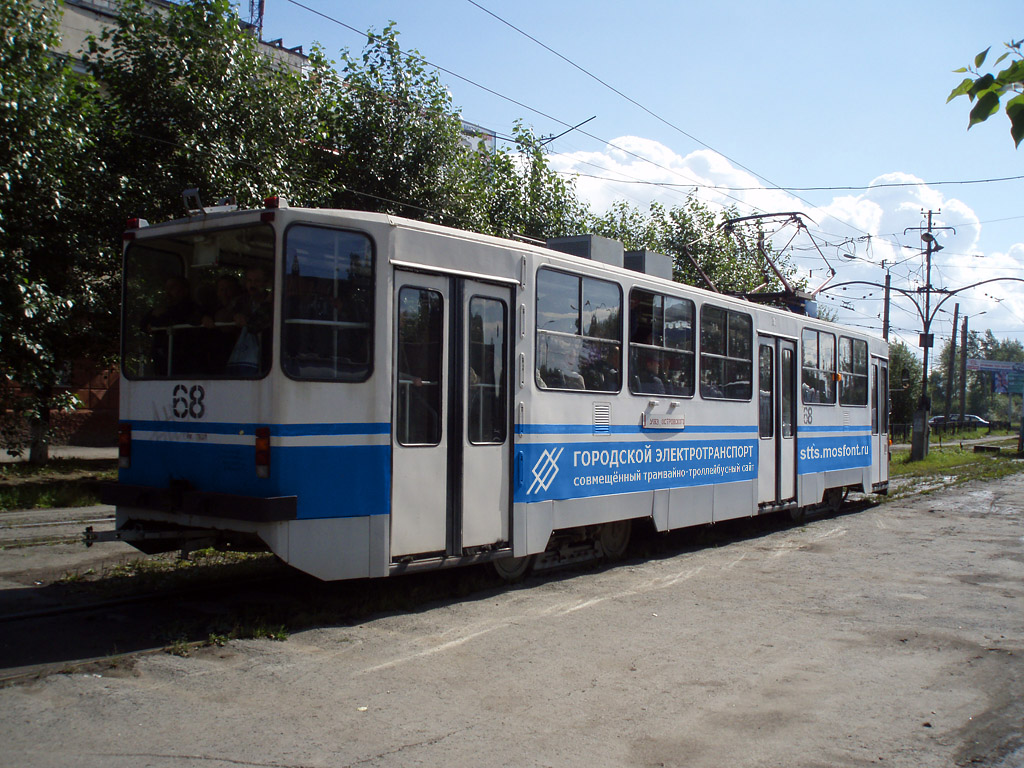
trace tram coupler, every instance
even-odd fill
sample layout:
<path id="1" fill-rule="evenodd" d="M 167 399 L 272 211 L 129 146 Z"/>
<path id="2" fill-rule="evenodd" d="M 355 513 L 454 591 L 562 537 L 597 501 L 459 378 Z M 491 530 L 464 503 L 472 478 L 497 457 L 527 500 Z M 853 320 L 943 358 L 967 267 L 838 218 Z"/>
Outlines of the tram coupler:
<path id="1" fill-rule="evenodd" d="M 190 542 L 194 544 L 199 539 L 210 539 L 210 533 L 206 531 L 150 531 L 138 529 L 118 529 L 106 531 L 95 531 L 92 526 L 88 526 L 83 533 L 83 543 L 90 548 L 94 543 L 121 542 L 132 544 L 160 540 L 173 540 L 180 541 L 191 549 L 202 548 L 202 545 L 192 546 Z"/>

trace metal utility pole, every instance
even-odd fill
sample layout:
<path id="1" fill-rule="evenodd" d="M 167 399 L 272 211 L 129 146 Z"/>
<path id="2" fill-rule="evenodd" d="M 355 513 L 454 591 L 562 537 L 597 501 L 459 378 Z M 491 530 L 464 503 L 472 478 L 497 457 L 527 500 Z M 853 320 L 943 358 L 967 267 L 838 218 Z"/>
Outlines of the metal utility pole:
<path id="1" fill-rule="evenodd" d="M 926 262 L 925 283 L 919 290 L 925 294 L 924 312 L 922 314 L 923 328 L 920 337 L 920 345 L 923 351 L 922 380 L 922 388 L 917 410 L 914 415 L 910 460 L 915 461 L 924 459 L 928 455 L 929 441 L 929 428 L 928 421 L 931 405 L 928 389 L 929 354 L 935 338 L 930 332 L 932 316 L 930 303 L 932 288 L 930 281 L 932 254 L 942 249 L 932 234 L 933 230 L 954 229 L 950 227 L 933 227 L 933 210 L 927 210 L 927 226 L 906 229 L 905 233 L 913 229 L 921 231 L 921 239 L 926 244 L 925 253 Z"/>
<path id="2" fill-rule="evenodd" d="M 968 353 L 968 317 L 965 313 L 962 324 L 961 339 L 960 378 L 960 412 L 961 416 L 966 415 L 966 391 L 967 387 L 966 368 L 966 364 Z"/>
<path id="3" fill-rule="evenodd" d="M 955 378 L 956 369 L 955 365 L 956 361 L 957 327 L 959 312 L 959 303 L 955 303 L 954 314 L 952 329 L 952 336 L 949 349 L 949 356 L 946 389 L 945 424 L 948 426 L 950 415 Z"/>
<path id="4" fill-rule="evenodd" d="M 888 342 L 889 332 L 890 304 L 890 298 L 891 276 L 888 270 L 886 272 L 884 286 L 885 291 L 884 296 L 883 323 L 882 335 L 884 340 Z"/>

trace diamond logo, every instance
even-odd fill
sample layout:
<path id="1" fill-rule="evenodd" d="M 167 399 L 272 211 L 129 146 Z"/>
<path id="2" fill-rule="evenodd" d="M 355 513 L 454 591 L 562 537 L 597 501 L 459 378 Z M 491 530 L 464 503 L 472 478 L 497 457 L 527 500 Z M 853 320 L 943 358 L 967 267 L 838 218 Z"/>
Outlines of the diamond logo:
<path id="1" fill-rule="evenodd" d="M 527 496 L 541 491 L 547 491 L 559 471 L 557 461 L 564 449 L 560 447 L 557 451 L 553 448 L 544 451 L 532 469 L 534 480 L 527 492 Z"/>

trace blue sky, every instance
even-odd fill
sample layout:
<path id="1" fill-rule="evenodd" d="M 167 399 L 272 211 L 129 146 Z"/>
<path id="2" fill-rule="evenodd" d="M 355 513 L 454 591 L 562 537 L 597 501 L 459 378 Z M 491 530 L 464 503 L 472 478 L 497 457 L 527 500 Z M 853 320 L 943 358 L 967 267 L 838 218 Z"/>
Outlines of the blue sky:
<path id="1" fill-rule="evenodd" d="M 592 116 L 596 119 L 550 144 L 554 168 L 580 174 L 576 189 L 598 211 L 619 198 L 645 209 L 651 200 L 677 205 L 692 188 L 711 204 L 735 204 L 743 214 L 797 210 L 807 213 L 809 230 L 838 275 L 832 282 L 885 280 L 881 262 L 904 261 L 892 269 L 893 284 L 913 291 L 923 277 L 920 236 L 903 230 L 922 225 L 921 208 L 942 209 L 934 223 L 957 229 L 935 233 L 944 250 L 934 255 L 932 285 L 952 289 L 992 277 L 1024 277 L 1024 180 L 966 184 L 938 184 L 1024 176 L 1024 149 L 1015 151 L 1004 114 L 966 131 L 969 104 L 964 97 L 946 105 L 947 95 L 963 76 L 952 73 L 990 45 L 997 54 L 1006 40 L 1024 37 L 1024 13 L 1019 1 L 945 2 L 689 2 L 475 1 L 478 5 L 525 32 L 649 110 L 653 116 L 467 0 L 387 0 L 352 2 L 329 0 L 266 0 L 264 35 L 292 46 L 320 43 L 333 59 L 342 48 L 361 51 L 366 38 L 323 16 L 364 31 L 396 21 L 403 48 L 414 48 L 430 62 L 520 103 L 514 104 L 444 72 L 440 73 L 464 119 L 508 136 L 517 118 L 542 135 L 555 135 Z M 951 312 L 957 300 L 973 328 L 1024 340 L 1024 283 L 997 283 L 961 294 L 942 305 Z M 843 321 L 880 329 L 881 290 L 852 287 L 827 293 Z M 794 261 L 816 288 L 828 269 L 805 233 L 795 241 Z M 894 303 L 891 320 L 897 337 L 916 347 L 920 324 L 906 300 Z M 939 313 L 932 331 L 948 338 L 952 316 Z M 833 189 L 784 192 L 774 186 Z M 675 189 L 635 182 L 682 184 Z M 881 183 L 916 186 L 862 188 Z"/>

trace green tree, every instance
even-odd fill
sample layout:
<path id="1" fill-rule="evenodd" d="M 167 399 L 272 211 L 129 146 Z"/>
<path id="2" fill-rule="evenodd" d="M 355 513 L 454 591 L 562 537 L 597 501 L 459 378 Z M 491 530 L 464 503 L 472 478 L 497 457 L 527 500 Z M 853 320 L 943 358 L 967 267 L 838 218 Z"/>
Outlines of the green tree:
<path id="1" fill-rule="evenodd" d="M 111 305 L 116 302 L 116 254 L 97 233 L 94 191 L 105 169 L 96 159 L 97 94 L 92 79 L 76 76 L 66 61 L 51 54 L 59 40 L 60 7 L 56 1 L 0 0 L 0 133 L 5 138 L 0 144 L 0 371 L 4 375 L 2 411 L 8 416 L 3 429 L 5 447 L 16 456 L 26 447 L 23 426 L 27 421 L 31 461 L 41 463 L 47 460 L 50 409 L 70 405 L 71 400 L 55 393 L 69 362 L 116 336 Z M 18 393 L 10 382 L 21 385 Z"/>
<path id="2" fill-rule="evenodd" d="M 1015 418 L 1018 412 L 1010 395 L 994 392 L 992 371 L 967 371 L 967 384 L 965 409 L 967 414 L 975 414 L 991 420 L 1006 420 L 1009 413 Z M 968 332 L 967 357 L 1002 362 L 1024 362 L 1024 346 L 1017 339 L 997 339 L 990 329 L 983 332 L 973 331 Z M 949 361 L 950 344 L 948 340 L 943 346 L 938 358 L 940 362 L 931 372 L 929 378 L 929 388 L 933 401 L 932 413 L 944 413 Z M 957 373 L 952 394 L 951 417 L 960 414 L 960 395 L 962 384 Z M 958 371 L 961 349 L 962 339 L 957 346 Z"/>
<path id="3" fill-rule="evenodd" d="M 368 32 L 368 41 L 360 56 L 342 50 L 340 75 L 335 88 L 324 91 L 329 105 L 326 134 L 335 153 L 331 177 L 334 191 L 326 202 L 332 207 L 385 212 L 421 220 L 457 225 L 465 218 L 467 206 L 463 193 L 466 170 L 464 163 L 466 152 L 461 140 L 461 122 L 452 105 L 450 95 L 435 71 L 429 70 L 415 51 L 403 52 L 398 41 L 398 33 L 393 22 L 380 33 Z"/>
<path id="4" fill-rule="evenodd" d="M 974 413 L 991 420 L 1011 420 L 1020 410 L 1014 407 L 1012 395 L 996 393 L 993 386 L 993 376 L 991 372 L 977 371 L 969 374 L 968 413 Z M 968 337 L 974 336 L 979 357 L 986 360 L 1004 362 L 1024 362 L 1024 347 L 1016 339 L 997 339 L 990 329 L 981 334 L 971 333 Z"/>
<path id="5" fill-rule="evenodd" d="M 622 241 L 629 250 L 650 249 L 670 256 L 674 264 L 674 279 L 685 284 L 707 287 L 700 272 L 706 274 L 721 292 L 778 291 L 783 287 L 757 248 L 756 239 L 735 237 L 720 227 L 721 222 L 736 213 L 732 210 L 717 214 L 691 194 L 682 206 L 667 208 L 657 203 L 652 204 L 647 215 L 625 202 L 617 202 L 608 213 L 596 219 L 592 225 L 596 233 Z M 776 254 L 772 258 L 791 282 L 796 270 Z M 763 244 L 766 252 L 772 254 L 770 242 Z"/>
<path id="6" fill-rule="evenodd" d="M 908 346 L 900 341 L 889 343 L 889 370 L 891 421 L 895 424 L 910 424 L 916 411 L 921 389 L 922 363 Z"/>
<path id="7" fill-rule="evenodd" d="M 471 209 L 460 225 L 468 229 L 503 237 L 524 236 L 539 239 L 586 233 L 591 218 L 585 205 L 578 198 L 572 181 L 568 181 L 550 168 L 545 148 L 532 130 L 517 122 L 513 131 L 514 145 L 497 148 L 493 151 L 479 150 L 466 155 L 465 161 L 468 173 L 465 183 L 465 192 L 471 202 Z"/>
<path id="8" fill-rule="evenodd" d="M 159 220 L 183 215 L 182 190 L 196 186 L 207 205 L 224 196 L 235 196 L 242 207 L 258 206 L 271 193 L 310 204 L 324 199 L 329 182 L 314 171 L 324 152 L 322 114 L 333 102 L 322 97 L 323 80 L 300 73 L 260 52 L 257 39 L 243 27 L 229 0 L 192 0 L 155 12 L 141 0 L 124 0 L 117 23 L 91 42 L 85 59 L 93 76 L 103 84 L 104 129 L 101 138 L 102 157 L 110 171 L 106 197 L 113 203 L 106 219 L 115 238 L 128 214 Z M 326 66 L 322 57 L 314 56 L 313 72 L 321 76 Z"/>
<path id="9" fill-rule="evenodd" d="M 1024 139 L 1024 70 L 1023 40 L 1004 43 L 1006 51 L 997 58 L 993 65 L 998 65 L 1009 57 L 1012 63 L 997 73 L 980 73 L 991 47 L 987 48 L 975 57 L 973 66 L 959 68 L 954 72 L 971 74 L 952 90 L 946 103 L 965 94 L 974 105 L 970 111 L 968 128 L 986 120 L 998 111 L 1003 97 L 1017 94 L 1006 101 L 1004 109 L 1010 121 L 1010 131 L 1016 147 Z"/>
<path id="10" fill-rule="evenodd" d="M 466 148 L 462 122 L 438 73 L 427 68 L 416 51 L 402 51 L 393 23 L 378 34 L 371 31 L 361 56 L 342 51 L 341 70 L 332 89 L 325 89 L 325 101 L 335 95 L 324 122 L 330 146 L 338 148 L 330 161 L 333 193 L 325 203 L 333 207 L 380 211 L 500 236 L 521 235 L 540 238 L 583 232 L 588 210 L 579 200 L 572 185 L 550 169 L 543 146 L 531 130 L 516 124 L 512 144 L 491 150 Z M 326 82 L 333 76 L 325 70 L 319 76 Z"/>

